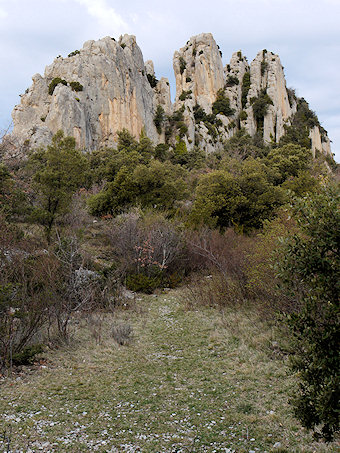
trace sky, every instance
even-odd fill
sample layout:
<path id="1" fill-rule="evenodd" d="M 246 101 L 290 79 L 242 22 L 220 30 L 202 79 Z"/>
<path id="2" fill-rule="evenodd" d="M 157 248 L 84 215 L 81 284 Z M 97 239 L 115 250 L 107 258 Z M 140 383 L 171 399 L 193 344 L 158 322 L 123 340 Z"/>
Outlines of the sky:
<path id="1" fill-rule="evenodd" d="M 164 76 L 169 78 L 173 98 L 175 94 L 175 85 L 172 66 L 173 53 L 185 44 L 190 37 L 200 33 L 212 33 L 223 54 L 223 65 L 229 63 L 232 53 L 239 50 L 251 61 L 259 51 L 265 48 L 279 55 L 285 71 L 287 86 L 295 88 L 297 95 L 306 99 L 317 114 L 322 125 L 328 131 L 336 161 L 340 161 L 340 0 L 208 0 L 185 1 L 173 0 L 169 2 L 158 0 L 0 0 L 0 54 L 1 58 L 0 75 L 0 132 L 10 127 L 13 107 L 20 102 L 20 96 L 32 83 L 31 77 L 37 73 L 43 74 L 45 66 L 50 64 L 57 55 L 67 56 L 73 50 L 80 49 L 85 41 L 109 36 L 117 38 L 124 33 L 135 35 L 145 60 L 153 59 L 157 78 Z"/>

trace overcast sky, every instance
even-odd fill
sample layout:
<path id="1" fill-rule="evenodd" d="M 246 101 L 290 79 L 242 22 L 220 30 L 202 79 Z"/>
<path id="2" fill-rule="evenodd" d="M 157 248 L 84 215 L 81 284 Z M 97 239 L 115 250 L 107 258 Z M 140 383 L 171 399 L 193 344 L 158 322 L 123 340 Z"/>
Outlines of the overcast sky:
<path id="1" fill-rule="evenodd" d="M 153 59 L 157 77 L 165 76 L 169 78 L 173 97 L 175 92 L 172 61 L 174 51 L 182 47 L 191 36 L 204 32 L 211 32 L 223 53 L 223 64 L 229 63 L 233 51 L 241 50 L 251 62 L 257 52 L 265 48 L 278 54 L 285 69 L 287 86 L 295 88 L 298 95 L 305 98 L 317 114 L 322 125 L 328 132 L 337 161 L 340 162 L 340 0 L 207 0 L 203 1 L 119 0 L 0 0 L 0 130 L 5 128 L 11 123 L 11 112 L 15 104 L 20 102 L 19 96 L 32 83 L 31 78 L 37 72 L 43 74 L 45 66 L 51 63 L 57 55 L 67 56 L 71 51 L 81 48 L 86 40 L 110 36 L 117 38 L 124 33 L 134 34 L 146 60 Z"/>

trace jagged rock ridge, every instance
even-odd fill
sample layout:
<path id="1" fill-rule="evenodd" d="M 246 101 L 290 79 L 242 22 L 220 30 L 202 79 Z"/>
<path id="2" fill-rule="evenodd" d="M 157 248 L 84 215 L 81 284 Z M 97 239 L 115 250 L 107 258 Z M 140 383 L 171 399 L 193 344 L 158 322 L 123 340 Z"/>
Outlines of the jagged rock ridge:
<path id="1" fill-rule="evenodd" d="M 209 152 L 221 148 L 224 141 L 231 137 L 242 127 L 252 136 L 260 135 L 266 143 L 278 143 L 291 125 L 298 108 L 299 99 L 287 89 L 282 65 L 278 56 L 266 50 L 260 51 L 250 65 L 240 51 L 234 53 L 229 63 L 223 69 L 221 52 L 210 32 L 190 38 L 184 47 L 174 53 L 173 64 L 176 80 L 176 96 L 174 106 L 171 102 L 169 81 L 165 78 L 156 79 L 152 61 L 145 62 L 134 36 L 124 35 L 117 41 L 109 37 L 96 41 L 87 41 L 80 51 L 75 51 L 66 58 L 57 57 L 45 71 L 44 77 L 38 74 L 33 77 L 33 84 L 22 97 L 20 105 L 15 107 L 12 114 L 14 124 L 13 135 L 19 143 L 28 142 L 30 147 L 47 144 L 57 131 L 62 129 L 66 135 L 74 136 L 79 147 L 90 150 L 115 143 L 118 131 L 125 128 L 138 137 L 143 130 L 154 143 L 168 142 L 173 145 L 181 139 L 189 149 L 197 145 Z M 317 121 L 308 129 L 312 150 L 330 154 L 330 142 L 325 131 Z M 156 129 L 155 121 L 156 112 L 162 112 Z M 173 114 L 182 121 L 170 121 Z"/>

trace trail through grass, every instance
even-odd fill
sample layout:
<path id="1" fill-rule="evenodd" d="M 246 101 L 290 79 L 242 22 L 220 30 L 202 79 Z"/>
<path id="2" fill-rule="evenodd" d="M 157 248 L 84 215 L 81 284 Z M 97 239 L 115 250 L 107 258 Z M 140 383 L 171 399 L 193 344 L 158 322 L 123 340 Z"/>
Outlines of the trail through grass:
<path id="1" fill-rule="evenodd" d="M 292 416 L 287 401 L 292 382 L 287 376 L 284 360 L 271 357 L 272 332 L 249 310 L 228 311 L 223 314 L 213 309 L 186 310 L 181 289 L 156 296 L 143 297 L 137 303 L 142 310 L 121 312 L 114 319 L 134 325 L 134 340 L 130 345 L 119 347 L 109 335 L 113 322 L 110 318 L 106 319 L 101 344 L 97 344 L 85 328 L 80 329 L 76 346 L 50 353 L 48 365 L 31 374 L 17 378 L 4 380 L 0 386 L 0 450 L 4 451 L 85 452 L 204 452 L 337 451 L 335 446 L 326 447 L 313 442 L 311 437 Z"/>

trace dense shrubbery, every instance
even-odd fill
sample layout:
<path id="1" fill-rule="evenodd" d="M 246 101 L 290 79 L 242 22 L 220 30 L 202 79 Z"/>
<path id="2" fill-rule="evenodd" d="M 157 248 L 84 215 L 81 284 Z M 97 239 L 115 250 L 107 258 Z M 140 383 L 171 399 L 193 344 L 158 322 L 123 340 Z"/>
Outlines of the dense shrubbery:
<path id="1" fill-rule="evenodd" d="M 103 299 L 102 284 L 99 275 L 87 270 L 82 265 L 82 261 L 77 240 L 73 238 L 59 239 L 50 250 L 43 249 L 18 233 L 17 229 L 0 219 L 1 226 L 0 245 L 0 369 L 15 365 L 31 363 L 35 354 L 41 352 L 41 343 L 51 342 L 55 340 L 52 336 L 52 332 L 56 331 L 56 337 L 65 341 L 69 340 L 69 326 L 72 315 L 76 312 L 88 311 L 100 307 Z"/>
<path id="2" fill-rule="evenodd" d="M 138 140 L 125 130 L 118 132 L 117 148 L 104 148 L 84 155 L 75 148 L 75 140 L 58 132 L 50 146 L 36 151 L 19 171 L 12 167 L 0 166 L 0 194 L 2 223 L 0 230 L 0 252 L 2 260 L 0 269 L 1 353 L 2 366 L 32 361 L 41 344 L 52 340 L 52 331 L 56 331 L 61 338 L 69 339 L 70 323 L 76 312 L 87 313 L 94 309 L 116 306 L 120 284 L 134 291 L 152 292 L 156 287 L 174 287 L 195 270 L 210 274 L 211 278 L 198 280 L 193 297 L 205 304 L 223 306 L 255 301 L 259 310 L 272 318 L 277 309 L 293 315 L 304 302 L 289 294 L 283 294 L 276 286 L 278 281 L 270 265 L 270 252 L 274 249 L 278 237 L 295 224 L 288 220 L 284 208 L 294 194 L 301 196 L 320 192 L 320 183 L 326 178 L 312 159 L 310 150 L 295 144 L 265 146 L 262 140 L 252 138 L 241 129 L 218 152 L 208 155 L 197 147 L 189 148 L 183 107 L 167 118 L 159 105 L 155 117 L 155 124 L 159 132 L 164 128 L 168 143 L 154 146 L 143 132 Z M 210 116 L 198 105 L 192 109 L 197 122 L 202 121 L 217 137 L 219 125 L 215 116 L 231 106 L 221 91 Z M 24 227 L 22 232 L 12 224 L 19 219 Z M 94 220 L 86 211 L 104 218 Z M 94 258 L 89 259 L 87 249 Z M 29 232 L 30 240 L 24 238 Z"/>
<path id="3" fill-rule="evenodd" d="M 56 86 L 60 84 L 67 86 L 68 82 L 66 80 L 59 78 L 61 77 L 56 77 L 51 81 L 49 85 L 48 90 L 49 95 L 52 95 Z M 81 82 L 75 81 L 71 81 L 70 84 L 69 84 L 73 91 L 77 92 L 82 91 L 83 91 L 83 85 L 79 83 Z"/>
<path id="4" fill-rule="evenodd" d="M 296 234 L 287 236 L 280 251 L 278 268 L 280 277 L 289 292 L 299 303 L 300 309 L 285 316 L 289 330 L 292 350 L 291 369 L 298 374 L 299 385 L 292 401 L 296 415 L 306 428 L 317 430 L 320 425 L 322 434 L 327 441 L 331 440 L 339 429 L 339 411 L 340 389 L 339 374 L 340 365 L 339 354 L 339 342 L 340 258 L 340 227 L 340 194 L 338 188 L 325 186 L 319 193 L 296 201 L 293 207 L 293 213 L 297 220 L 298 228 Z"/>
<path id="5" fill-rule="evenodd" d="M 285 134 L 280 140 L 280 145 L 283 144 L 294 143 L 307 148 L 311 148 L 311 141 L 309 136 L 311 128 L 318 126 L 323 133 L 322 127 L 321 127 L 316 115 L 309 107 L 308 103 L 302 98 L 297 101 L 297 110 L 293 118 L 291 126 L 285 125 Z"/>

